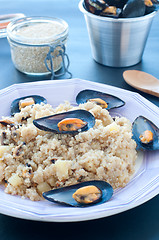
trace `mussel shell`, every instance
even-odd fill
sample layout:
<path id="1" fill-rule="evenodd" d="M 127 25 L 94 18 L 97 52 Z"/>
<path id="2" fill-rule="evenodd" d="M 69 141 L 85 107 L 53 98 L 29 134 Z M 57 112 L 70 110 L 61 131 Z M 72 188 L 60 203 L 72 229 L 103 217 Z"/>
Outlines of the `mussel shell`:
<path id="1" fill-rule="evenodd" d="M 78 93 L 77 98 L 76 96 L 76 100 L 77 104 L 81 104 L 85 103 L 90 99 L 96 98 L 100 98 L 105 101 L 108 105 L 109 106 L 105 109 L 109 110 L 115 108 L 121 107 L 125 105 L 125 102 L 119 98 L 115 96 L 101 92 L 93 90 L 85 89 L 87 90 L 84 90 Z"/>
<path id="2" fill-rule="evenodd" d="M 122 11 L 122 9 L 117 7 L 115 4 L 118 3 L 117 5 L 123 6 L 123 4 L 121 3 L 120 5 L 118 0 L 116 1 L 112 1 L 114 4 L 111 3 L 111 1 L 103 0 L 102 1 L 96 0 L 84 0 L 84 4 L 83 4 L 86 10 L 96 15 L 104 16 L 105 17 L 109 17 L 118 18 Z M 108 13 L 104 12 L 104 9 L 111 6 L 115 6 L 116 7 L 116 11 L 115 15 L 114 13 Z M 124 0 L 122 2 L 127 2 Z M 109 1 L 110 3 L 110 4 L 108 3 Z"/>
<path id="3" fill-rule="evenodd" d="M 94 204 L 101 204 L 107 201 L 111 198 L 113 194 L 113 190 L 112 186 L 108 183 L 104 181 L 103 181 L 93 180 L 95 181 L 90 181 L 84 182 L 77 184 L 69 186 L 56 189 L 46 192 L 43 193 L 43 197 L 48 200 L 52 202 L 58 203 L 64 205 L 76 207 L 86 207 L 91 206 Z M 75 201 L 75 200 L 72 196 L 75 191 L 80 188 L 86 186 L 90 186 L 88 185 L 93 185 L 97 187 L 102 191 L 102 195 L 98 202 L 96 202 L 89 204 L 81 204 Z"/>
<path id="4" fill-rule="evenodd" d="M 95 124 L 95 118 L 89 111 L 83 110 L 73 110 L 75 111 L 70 111 L 57 114 L 41 118 L 33 120 L 33 124 L 38 128 L 45 131 L 48 131 L 60 134 L 71 134 L 78 133 L 84 131 L 86 131 L 93 127 Z M 73 131 L 60 131 L 57 125 L 61 120 L 65 119 L 66 118 L 78 118 L 88 123 L 87 124 L 87 125 L 79 130 Z"/>
<path id="5" fill-rule="evenodd" d="M 127 2 L 129 0 L 106 0 L 106 3 L 110 6 L 114 6 L 118 8 L 121 8 L 122 9 Z"/>
<path id="6" fill-rule="evenodd" d="M 137 145 L 137 149 L 151 150 L 155 150 L 159 149 L 159 128 L 153 123 L 149 120 L 143 116 L 138 116 L 133 123 L 132 130 L 133 135 L 133 139 L 136 141 Z M 146 130 L 150 130 L 153 134 L 153 141 L 149 143 L 142 143 L 140 140 L 139 136 Z"/>
<path id="7" fill-rule="evenodd" d="M 157 10 L 154 6 L 150 7 L 146 6 L 145 14 L 147 15 L 148 14 L 152 13 L 152 12 Z"/>
<path id="8" fill-rule="evenodd" d="M 12 102 L 10 107 L 11 113 L 12 116 L 19 112 L 20 112 L 19 107 L 19 101 L 24 99 L 26 98 L 30 98 L 31 96 L 34 100 L 36 105 L 37 104 L 40 104 L 42 102 L 46 104 L 47 102 L 47 101 L 44 97 L 37 95 L 28 95 L 30 96 L 26 96 L 19 98 L 16 99 Z"/>
<path id="9" fill-rule="evenodd" d="M 158 11 L 159 9 L 159 1 L 157 0 L 151 0 L 151 1 L 153 5 L 151 6 L 146 6 L 146 9 L 145 14 L 148 14 L 153 12 L 154 11 Z"/>
<path id="10" fill-rule="evenodd" d="M 143 0 L 128 0 L 123 9 L 122 13 L 122 17 L 127 18 L 139 17 L 144 15 L 145 13 L 146 7 Z"/>
<path id="11" fill-rule="evenodd" d="M 108 6 L 105 2 L 104 0 L 100 1 L 101 0 L 84 0 L 84 6 L 86 10 L 94 14 L 99 15 L 102 10 L 107 6 Z"/>

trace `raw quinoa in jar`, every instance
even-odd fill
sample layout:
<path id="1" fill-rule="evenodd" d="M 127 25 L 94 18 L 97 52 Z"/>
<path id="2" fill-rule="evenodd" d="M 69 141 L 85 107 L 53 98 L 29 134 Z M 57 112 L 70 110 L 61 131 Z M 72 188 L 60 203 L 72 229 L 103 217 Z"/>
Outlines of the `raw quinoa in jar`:
<path id="1" fill-rule="evenodd" d="M 63 56 L 59 53 L 63 53 L 66 45 L 68 34 L 68 24 L 64 20 L 56 18 L 44 17 L 28 17 L 24 18 L 18 19 L 9 24 L 7 28 L 7 35 L 9 43 L 10 43 L 12 60 L 16 68 L 20 71 L 27 74 L 38 75 L 46 74 L 50 73 L 51 69 L 55 72 L 59 70 L 62 66 L 63 62 Z"/>

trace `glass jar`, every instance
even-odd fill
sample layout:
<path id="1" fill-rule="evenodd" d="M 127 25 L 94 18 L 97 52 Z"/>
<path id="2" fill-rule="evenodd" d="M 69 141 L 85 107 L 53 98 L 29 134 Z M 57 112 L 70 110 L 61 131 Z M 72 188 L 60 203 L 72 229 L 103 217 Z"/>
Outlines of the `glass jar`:
<path id="1" fill-rule="evenodd" d="M 56 18 L 46 17 L 24 17 L 11 22 L 7 28 L 7 36 L 11 49 L 11 54 L 12 60 L 16 68 L 20 71 L 27 74 L 37 75 L 47 74 L 51 72 L 54 73 L 67 64 L 64 64 L 65 48 L 68 36 L 68 24 L 64 20 Z"/>
<path id="2" fill-rule="evenodd" d="M 20 18 L 25 17 L 25 15 L 21 13 L 17 13 L 13 14 L 10 14 L 0 15 L 0 38 L 5 38 L 7 36 L 7 32 L 6 29 L 9 23 L 14 20 Z"/>

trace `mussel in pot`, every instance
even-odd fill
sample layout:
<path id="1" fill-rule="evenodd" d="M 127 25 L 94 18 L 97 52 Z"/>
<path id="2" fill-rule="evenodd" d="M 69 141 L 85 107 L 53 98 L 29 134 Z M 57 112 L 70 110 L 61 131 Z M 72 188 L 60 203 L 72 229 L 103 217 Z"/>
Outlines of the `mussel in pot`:
<path id="1" fill-rule="evenodd" d="M 143 116 L 138 116 L 133 123 L 133 130 L 132 128 L 133 137 L 137 144 L 137 149 L 151 150 L 155 150 L 159 149 L 159 128 L 152 122 Z"/>
<path id="2" fill-rule="evenodd" d="M 123 6 L 122 17 L 127 18 L 139 17 L 144 15 L 145 13 L 146 7 L 143 0 L 128 0 L 124 7 Z"/>
<path id="3" fill-rule="evenodd" d="M 159 1 L 157 0 L 144 0 L 145 6 L 146 6 L 146 10 L 145 14 L 148 14 L 154 11 L 155 11 L 159 10 Z"/>
<path id="4" fill-rule="evenodd" d="M 109 6 L 104 9 L 103 10 L 100 14 L 100 16 L 111 17 L 118 18 L 121 13 L 121 9 L 117 8 L 114 6 Z"/>
<path id="5" fill-rule="evenodd" d="M 118 17 L 121 12 L 121 9 L 116 7 L 115 5 L 108 4 L 107 1 L 103 0 L 85 0 L 84 3 L 85 8 L 90 12 L 96 15 L 106 16 L 111 17 Z"/>
<path id="6" fill-rule="evenodd" d="M 101 204 L 107 201 L 111 198 L 113 194 L 113 190 L 112 186 L 108 183 L 104 181 L 95 180 L 93 181 L 89 181 L 69 186 L 56 189 L 46 192 L 43 193 L 43 197 L 49 201 L 68 206 L 79 207 L 84 207 L 91 206 L 94 204 Z"/>
<path id="7" fill-rule="evenodd" d="M 106 3 L 110 6 L 116 6 L 118 8 L 123 9 L 124 5 L 126 4 L 128 0 L 106 0 Z"/>
<path id="8" fill-rule="evenodd" d="M 85 7 L 89 12 L 90 12 L 94 14 L 95 14 L 99 15 L 100 13 L 100 11 L 101 13 L 103 9 L 108 6 L 105 2 L 104 0 L 86 0 L 84 1 Z"/>
<path id="9" fill-rule="evenodd" d="M 91 128 L 95 125 L 95 118 L 89 111 L 83 110 L 73 110 L 75 111 L 70 111 L 48 116 L 42 118 L 36 119 L 33 122 L 33 124 L 38 128 L 45 131 L 48 131 L 60 134 L 75 134 L 80 132 L 89 130 Z"/>
<path id="10" fill-rule="evenodd" d="M 87 11 L 88 11 L 94 14 L 107 17 L 124 18 L 130 18 L 143 16 L 159 9 L 159 0 L 112 0 L 84 0 L 84 5 Z"/>
<path id="11" fill-rule="evenodd" d="M 40 104 L 42 102 L 46 104 L 47 102 L 47 101 L 44 97 L 37 95 L 28 95 L 30 96 L 26 96 L 19 98 L 15 99 L 11 104 L 10 110 L 11 108 L 11 114 L 12 116 L 19 112 L 20 112 L 21 109 L 27 106 L 35 104 Z"/>
<path id="12" fill-rule="evenodd" d="M 115 96 L 108 94 L 93 90 L 86 89 L 88 90 L 84 90 L 80 92 L 79 92 L 76 98 L 76 102 L 79 104 L 81 104 L 85 103 L 89 101 L 93 102 L 98 105 L 99 105 L 103 108 L 107 109 L 108 110 L 115 108 L 121 107 L 125 105 L 125 102 L 119 98 Z"/>

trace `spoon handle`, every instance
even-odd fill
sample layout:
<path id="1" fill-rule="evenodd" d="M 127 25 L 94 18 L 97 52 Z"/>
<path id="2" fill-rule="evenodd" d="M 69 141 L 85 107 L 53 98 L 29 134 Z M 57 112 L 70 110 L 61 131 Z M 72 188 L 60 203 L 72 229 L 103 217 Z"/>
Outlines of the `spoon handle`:
<path id="1" fill-rule="evenodd" d="M 158 97 L 159 97 L 159 86 L 157 86 L 155 87 L 150 89 L 146 89 L 138 87 L 139 88 L 135 87 L 138 89 L 139 89 L 139 90 L 152 95 Z"/>

